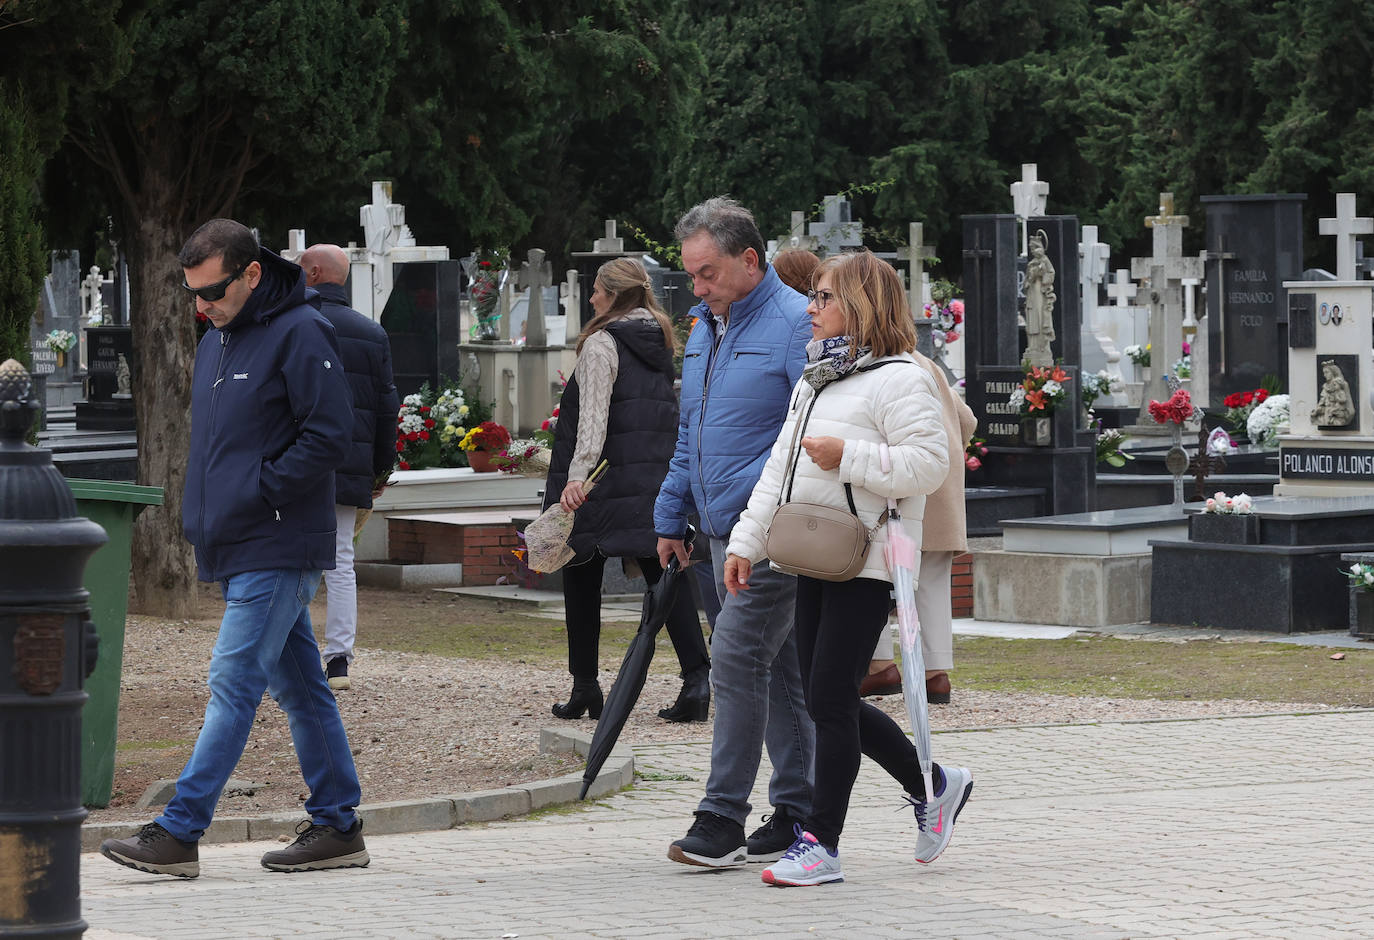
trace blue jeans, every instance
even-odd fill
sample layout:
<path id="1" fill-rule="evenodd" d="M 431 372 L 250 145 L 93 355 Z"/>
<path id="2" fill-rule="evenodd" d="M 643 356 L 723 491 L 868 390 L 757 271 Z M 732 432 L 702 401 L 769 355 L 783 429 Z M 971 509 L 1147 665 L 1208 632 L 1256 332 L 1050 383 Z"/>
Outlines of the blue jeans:
<path id="1" fill-rule="evenodd" d="M 774 808 L 784 807 L 797 818 L 806 819 L 811 810 L 815 739 L 815 727 L 806 708 L 794 627 L 796 578 L 773 571 L 765 562 L 753 568 L 749 589 L 731 597 L 724 591 L 723 574 L 727 543 L 713 538 L 710 544 L 721 608 L 713 631 L 711 681 L 716 700 L 711 769 L 700 808 L 745 823 L 751 808 L 750 798 L 765 743 L 774 768 L 768 793 Z"/>
<path id="2" fill-rule="evenodd" d="M 327 684 L 307 608 L 320 583 L 321 571 L 282 569 L 246 572 L 221 581 L 226 608 L 210 664 L 208 683 L 211 692 L 202 728 L 192 754 L 177 783 L 176 793 L 157 822 L 180 841 L 197 841 L 209 825 L 222 790 L 241 757 L 264 690 L 268 690 L 286 714 L 302 773 L 311 793 L 305 807 L 314 822 L 344 830 L 352 828 L 361 793 L 354 762 L 335 699 Z"/>

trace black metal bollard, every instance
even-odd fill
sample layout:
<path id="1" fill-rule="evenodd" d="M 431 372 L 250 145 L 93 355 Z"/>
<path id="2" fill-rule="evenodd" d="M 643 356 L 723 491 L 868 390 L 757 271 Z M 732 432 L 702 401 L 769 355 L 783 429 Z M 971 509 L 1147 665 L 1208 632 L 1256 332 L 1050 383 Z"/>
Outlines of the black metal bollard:
<path id="1" fill-rule="evenodd" d="M 31 937 L 80 937 L 87 927 L 80 915 L 79 871 L 82 821 L 87 814 L 80 801 L 81 711 L 87 696 L 82 686 L 96 663 L 97 639 L 82 581 L 87 560 L 108 538 L 101 527 L 77 515 L 74 497 L 46 451 L 29 446 L 23 440 L 39 409 L 29 374 L 11 359 L 0 365 L 0 935 Z"/>

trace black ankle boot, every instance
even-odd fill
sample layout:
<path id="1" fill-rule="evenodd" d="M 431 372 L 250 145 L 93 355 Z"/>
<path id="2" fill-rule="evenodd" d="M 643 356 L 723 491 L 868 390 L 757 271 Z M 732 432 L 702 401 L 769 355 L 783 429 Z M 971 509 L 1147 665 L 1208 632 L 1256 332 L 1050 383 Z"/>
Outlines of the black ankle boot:
<path id="1" fill-rule="evenodd" d="M 584 713 L 588 713 L 592 719 L 598 719 L 601 714 L 604 702 L 602 690 L 597 679 L 585 680 L 575 679 L 569 701 L 565 704 L 554 704 L 551 709 L 554 716 L 566 720 L 580 719 Z"/>
<path id="2" fill-rule="evenodd" d="M 683 677 L 683 686 L 675 703 L 670 707 L 662 709 L 658 713 L 660 718 L 672 722 L 705 721 L 708 716 L 710 701 L 709 666 L 694 669 Z"/>

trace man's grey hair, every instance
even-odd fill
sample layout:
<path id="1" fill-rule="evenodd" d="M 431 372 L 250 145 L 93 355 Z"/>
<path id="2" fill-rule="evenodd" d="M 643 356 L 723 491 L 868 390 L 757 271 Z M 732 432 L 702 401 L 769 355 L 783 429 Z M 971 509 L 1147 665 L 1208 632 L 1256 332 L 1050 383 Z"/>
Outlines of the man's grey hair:
<path id="1" fill-rule="evenodd" d="M 750 247 L 754 249 L 761 267 L 765 265 L 765 247 L 763 238 L 752 213 L 731 197 L 723 195 L 707 199 L 688 210 L 677 222 L 674 233 L 678 243 L 702 232 L 708 233 L 720 251 L 729 256 L 738 256 Z"/>

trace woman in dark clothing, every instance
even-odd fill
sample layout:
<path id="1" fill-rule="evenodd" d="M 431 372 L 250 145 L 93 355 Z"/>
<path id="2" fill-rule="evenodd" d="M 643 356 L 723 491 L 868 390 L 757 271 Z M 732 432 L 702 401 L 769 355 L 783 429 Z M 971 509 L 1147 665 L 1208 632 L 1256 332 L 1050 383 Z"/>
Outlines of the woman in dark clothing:
<path id="1" fill-rule="evenodd" d="M 653 505 L 675 447 L 678 428 L 678 408 L 674 385 L 672 324 L 656 303 L 645 268 L 636 259 L 622 258 L 605 263 L 598 272 L 590 299 L 595 313 L 578 338 L 578 360 L 561 399 L 544 505 L 558 499 L 566 511 L 577 510 L 570 544 L 577 556 L 562 570 L 569 649 L 569 669 L 574 681 L 569 702 L 551 707 L 558 718 L 599 717 L 604 699 L 597 677 L 602 575 L 607 557 L 634 558 L 650 586 L 661 576 L 653 520 Z M 689 590 L 680 590 L 666 626 L 678 654 L 684 685 L 676 704 L 661 714 L 670 721 L 706 720 L 709 704 L 709 659 Z M 590 494 L 583 489 L 590 471 L 605 458 L 610 467 Z"/>

